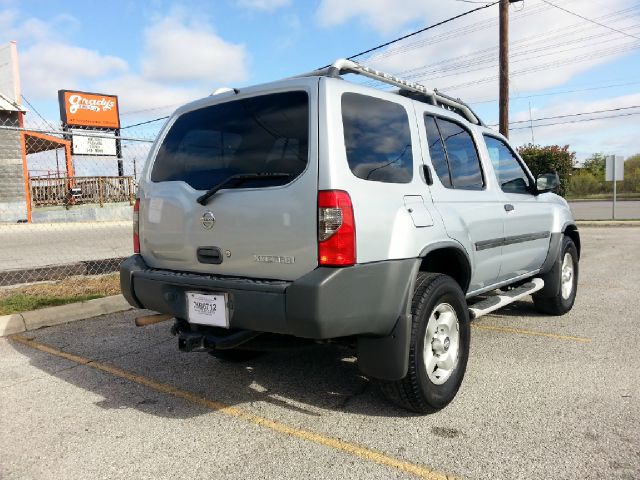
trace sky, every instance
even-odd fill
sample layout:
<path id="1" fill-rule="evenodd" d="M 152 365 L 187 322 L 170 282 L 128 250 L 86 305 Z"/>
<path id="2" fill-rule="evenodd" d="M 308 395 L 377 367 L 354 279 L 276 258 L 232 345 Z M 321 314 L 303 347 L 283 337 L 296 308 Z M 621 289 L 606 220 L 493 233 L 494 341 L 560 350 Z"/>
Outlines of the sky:
<path id="1" fill-rule="evenodd" d="M 166 116 L 180 104 L 202 97 L 223 86 L 241 87 L 267 82 L 317 68 L 485 4 L 476 0 L 284 0 L 150 1 L 0 0 L 0 45 L 12 40 L 17 41 L 23 95 L 47 121 L 58 122 L 57 90 L 70 89 L 119 95 L 122 126 Z M 581 160 L 595 153 L 630 155 L 640 152 L 640 0 L 527 0 L 510 5 L 510 107 L 511 141 L 516 145 L 528 143 L 569 145 Z M 466 100 L 490 126 L 498 121 L 498 6 L 495 5 L 356 59 L 362 63 L 396 74 Z M 37 114 L 28 106 L 32 120 Z"/>

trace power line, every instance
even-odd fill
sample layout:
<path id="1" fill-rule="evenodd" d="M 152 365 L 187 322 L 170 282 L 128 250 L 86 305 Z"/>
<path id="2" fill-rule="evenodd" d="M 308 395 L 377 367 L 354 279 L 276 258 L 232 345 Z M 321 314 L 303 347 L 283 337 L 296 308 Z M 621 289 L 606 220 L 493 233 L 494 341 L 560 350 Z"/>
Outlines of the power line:
<path id="1" fill-rule="evenodd" d="M 172 104 L 155 107 L 137 110 L 135 110 L 120 112 L 120 116 L 130 115 L 147 112 L 152 111 L 160 110 L 168 108 L 176 107 L 181 105 L 183 105 L 179 103 L 177 104 Z"/>
<path id="2" fill-rule="evenodd" d="M 366 50 L 348 57 L 349 61 L 350 60 L 385 47 L 411 37 L 458 19 L 470 14 L 493 6 L 499 3 L 499 1 L 495 1 L 495 2 L 484 5 L 462 13 L 426 27 L 411 33 Z M 331 66 L 327 65 L 324 68 Z"/>
<path id="3" fill-rule="evenodd" d="M 165 117 L 161 117 L 147 121 L 121 127 L 120 130 L 121 130 L 134 127 L 143 125 L 159 121 L 168 119 L 170 117 L 168 116 L 163 116 Z"/>
<path id="4" fill-rule="evenodd" d="M 22 98 L 31 108 L 51 130 L 55 130 L 54 129 L 53 125 L 42 116 L 39 112 L 23 94 Z"/>
<path id="5" fill-rule="evenodd" d="M 539 52 L 559 46 L 566 46 L 572 44 L 585 44 L 569 49 L 563 49 L 562 53 L 571 51 L 577 48 L 586 48 L 592 46 L 585 42 L 614 33 L 610 32 L 565 39 L 594 27 L 594 25 L 579 22 L 568 26 L 548 31 L 541 35 L 537 34 L 516 40 L 513 45 L 521 44 L 522 49 L 513 54 L 522 58 L 514 61 L 530 60 L 548 56 L 545 54 L 532 57 L 532 53 Z M 422 78 L 431 73 L 442 73 L 448 71 L 463 70 L 467 73 L 493 67 L 494 59 L 493 52 L 497 47 L 490 47 L 472 53 L 416 67 L 400 72 L 393 72 L 400 77 L 410 73 L 414 73 L 409 78 Z M 454 34 L 464 29 L 454 29 L 455 30 L 386 50 L 369 58 L 375 59 L 405 53 L 421 46 L 436 43 L 451 38 L 449 34 Z M 598 20 L 626 19 L 640 8 L 640 4 L 620 10 L 598 17 Z M 541 10 L 535 8 L 517 16 L 518 19 L 528 15 L 541 12 Z M 480 28 L 486 27 L 482 21 L 471 25 L 473 31 L 477 30 L 476 26 L 484 25 Z M 541 45 L 532 49 L 526 49 L 529 43 Z M 379 82 L 369 81 L 364 85 L 377 86 Z M 483 68 L 472 69 L 468 67 L 483 65 L 488 65 Z M 606 43 L 612 40 L 606 39 L 598 43 Z M 596 53 L 617 53 L 601 51 Z M 637 24 L 629 28 L 637 28 Z M 437 65 L 442 65 L 438 70 Z M 552 7 L 544 5 L 548 8 Z"/>
<path id="6" fill-rule="evenodd" d="M 411 33 L 366 50 L 348 57 L 349 61 L 350 60 L 385 47 L 421 33 L 463 17 L 470 14 L 493 6 L 499 3 L 498 1 L 475 8 L 426 27 Z M 144 122 L 121 127 L 121 130 L 137 126 L 139 126 L 170 118 L 166 116 Z M 327 65 L 324 68 L 331 66 Z"/>
<path id="7" fill-rule="evenodd" d="M 559 6 L 547 0 L 540 0 L 543 2 L 551 6 L 561 10 L 567 13 L 582 19 L 613 31 L 617 32 L 621 34 L 635 39 L 640 40 L 640 37 L 629 34 L 621 30 L 611 27 L 607 25 L 588 18 Z"/>
<path id="8" fill-rule="evenodd" d="M 633 112 L 631 113 L 619 114 L 586 119 L 581 119 L 562 122 L 549 123 L 547 124 L 534 125 L 534 128 L 540 128 L 544 127 L 562 125 L 593 121 L 615 118 L 631 116 L 640 115 L 640 112 Z M 530 128 L 529 126 L 510 128 L 510 130 L 522 130 Z"/>
<path id="9" fill-rule="evenodd" d="M 510 126 L 512 124 L 527 123 L 533 121 L 539 121 L 559 119 L 579 116 L 611 112 L 627 110 L 636 108 L 640 108 L 640 105 L 636 106 L 622 107 L 617 108 L 578 113 L 561 115 L 556 116 L 544 117 L 534 119 L 530 119 L 510 122 Z M 497 126 L 497 124 L 493 124 L 490 126 Z M 640 114 L 640 112 L 636 112 L 636 113 Z"/>
<path id="10" fill-rule="evenodd" d="M 520 99 L 524 99 L 555 95 L 566 94 L 590 91 L 633 85 L 640 83 L 640 81 L 632 81 L 634 82 L 617 83 L 583 88 L 570 90 L 565 90 L 542 93 L 537 94 L 514 96 L 510 97 L 511 100 Z M 490 103 L 498 100 L 494 98 L 495 99 L 490 99 L 466 102 L 472 105 L 476 105 L 486 103 Z"/>

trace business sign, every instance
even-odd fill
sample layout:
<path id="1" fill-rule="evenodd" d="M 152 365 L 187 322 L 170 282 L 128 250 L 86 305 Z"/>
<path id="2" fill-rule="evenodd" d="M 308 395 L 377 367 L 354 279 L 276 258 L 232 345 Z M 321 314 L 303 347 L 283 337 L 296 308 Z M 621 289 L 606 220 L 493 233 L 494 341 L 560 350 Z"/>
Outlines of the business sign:
<path id="1" fill-rule="evenodd" d="M 111 129 L 118 129 L 120 125 L 117 96 L 76 91 L 63 90 L 59 90 L 58 93 L 61 121 L 67 126 L 78 126 Z"/>
<path id="2" fill-rule="evenodd" d="M 83 134 L 76 131 L 72 131 L 72 148 L 73 154 L 82 155 L 117 156 L 117 151 L 116 140 L 115 136 L 106 137 L 103 133 L 101 136 L 89 135 Z"/>

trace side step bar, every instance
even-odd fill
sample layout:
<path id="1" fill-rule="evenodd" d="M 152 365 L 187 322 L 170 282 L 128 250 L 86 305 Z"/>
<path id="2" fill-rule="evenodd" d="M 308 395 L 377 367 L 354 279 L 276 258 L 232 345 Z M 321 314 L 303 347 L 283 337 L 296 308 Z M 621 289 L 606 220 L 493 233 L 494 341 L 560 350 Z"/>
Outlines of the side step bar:
<path id="1" fill-rule="evenodd" d="M 535 278 L 530 281 L 512 290 L 491 296 L 477 303 L 473 304 L 469 307 L 470 317 L 472 320 L 497 310 L 526 296 L 534 293 L 540 290 L 544 287 L 544 281 L 539 278 Z"/>

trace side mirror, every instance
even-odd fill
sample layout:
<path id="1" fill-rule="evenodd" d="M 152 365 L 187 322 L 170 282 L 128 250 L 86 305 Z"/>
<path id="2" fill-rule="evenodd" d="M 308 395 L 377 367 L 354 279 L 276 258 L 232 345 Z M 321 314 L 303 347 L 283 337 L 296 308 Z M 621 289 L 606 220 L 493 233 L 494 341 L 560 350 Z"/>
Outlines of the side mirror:
<path id="1" fill-rule="evenodd" d="M 553 190 L 560 186 L 560 181 L 557 172 L 552 173 L 548 173 L 540 174 L 536 177 L 536 187 L 537 193 L 545 193 Z"/>

